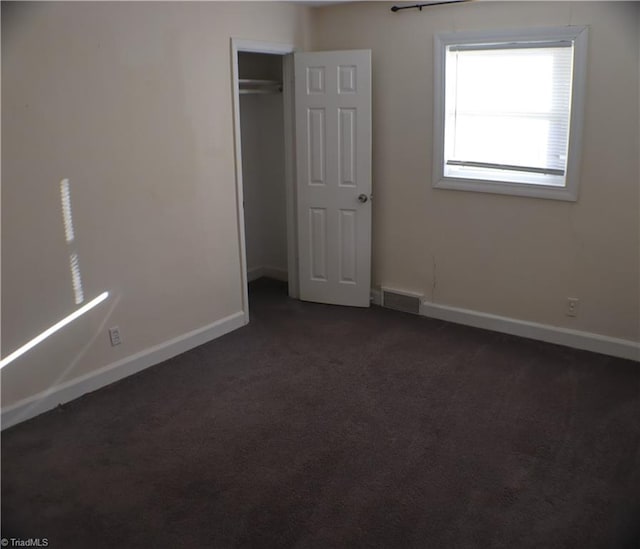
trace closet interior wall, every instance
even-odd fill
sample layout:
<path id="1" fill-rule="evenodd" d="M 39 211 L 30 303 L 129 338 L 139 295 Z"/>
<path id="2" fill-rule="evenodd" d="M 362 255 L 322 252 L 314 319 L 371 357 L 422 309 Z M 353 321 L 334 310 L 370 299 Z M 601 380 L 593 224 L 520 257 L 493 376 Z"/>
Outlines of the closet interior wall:
<path id="1" fill-rule="evenodd" d="M 284 147 L 284 110 L 282 88 L 282 56 L 241 52 L 237 55 L 240 84 L 240 112 L 245 230 L 247 262 L 247 277 L 249 281 L 265 276 L 287 281 L 287 245 Z"/>

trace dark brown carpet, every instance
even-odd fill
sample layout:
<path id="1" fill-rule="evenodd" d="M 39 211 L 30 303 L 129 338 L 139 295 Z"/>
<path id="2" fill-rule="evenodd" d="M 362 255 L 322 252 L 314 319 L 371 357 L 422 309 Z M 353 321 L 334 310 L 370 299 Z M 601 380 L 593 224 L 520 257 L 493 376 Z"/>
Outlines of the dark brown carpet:
<path id="1" fill-rule="evenodd" d="M 252 293 L 251 325 L 4 432 L 2 442 L 2 513 L 4 537 L 47 538 L 53 549 L 134 547 L 175 548 L 295 547 L 302 548 L 367 547 L 404 548 L 611 548 L 640 546 L 640 364 L 380 309 L 364 310 L 302 303 L 287 299 L 280 284 L 261 282 Z"/>

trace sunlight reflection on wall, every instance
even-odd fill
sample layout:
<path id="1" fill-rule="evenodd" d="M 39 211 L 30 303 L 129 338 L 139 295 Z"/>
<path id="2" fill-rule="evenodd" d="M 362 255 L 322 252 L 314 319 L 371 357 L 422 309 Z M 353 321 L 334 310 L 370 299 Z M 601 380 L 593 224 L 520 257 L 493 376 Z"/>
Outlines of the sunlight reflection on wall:
<path id="1" fill-rule="evenodd" d="M 60 183 L 60 190 L 63 216 L 66 240 L 70 250 L 70 266 L 72 283 L 76 304 L 80 304 L 84 301 L 84 297 L 78 255 L 75 249 L 75 235 L 73 225 L 72 213 L 70 195 L 70 185 L 68 179 L 63 179 Z"/>
<path id="2" fill-rule="evenodd" d="M 60 183 L 60 192 L 66 242 L 69 248 L 69 260 L 72 285 L 74 293 L 75 304 L 79 305 L 84 301 L 84 297 L 78 255 L 75 246 L 75 234 L 73 224 L 70 195 L 70 185 L 68 179 L 63 179 Z M 57 322 L 10 354 L 0 360 L 0 370 L 65 326 L 92 309 L 108 298 L 109 292 L 105 291 L 95 298 Z"/>

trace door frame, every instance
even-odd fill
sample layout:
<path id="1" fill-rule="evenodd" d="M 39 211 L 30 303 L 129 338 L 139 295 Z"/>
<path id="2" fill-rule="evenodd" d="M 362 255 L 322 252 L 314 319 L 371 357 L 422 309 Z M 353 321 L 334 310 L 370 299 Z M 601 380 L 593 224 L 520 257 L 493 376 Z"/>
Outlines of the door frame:
<path id="1" fill-rule="evenodd" d="M 244 314 L 245 324 L 249 322 L 249 310 L 244 210 L 240 110 L 238 53 L 243 52 L 282 55 L 283 65 L 284 161 L 286 203 L 288 294 L 293 298 L 299 298 L 299 280 L 297 250 L 297 223 L 295 177 L 296 170 L 295 161 L 295 120 L 293 54 L 296 49 L 294 45 L 231 38 L 231 55 L 233 118 L 235 162 L 236 196 L 239 248 L 242 288 L 242 307 Z"/>

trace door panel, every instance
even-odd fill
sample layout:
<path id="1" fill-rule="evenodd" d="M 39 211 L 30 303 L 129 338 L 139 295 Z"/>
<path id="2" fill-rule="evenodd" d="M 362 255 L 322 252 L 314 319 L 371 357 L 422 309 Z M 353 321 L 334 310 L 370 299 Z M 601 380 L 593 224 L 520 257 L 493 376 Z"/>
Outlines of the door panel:
<path id="1" fill-rule="evenodd" d="M 339 145 L 339 186 L 356 186 L 355 146 L 356 140 L 355 132 L 356 130 L 356 110 L 352 108 L 339 110 Z"/>
<path id="2" fill-rule="evenodd" d="M 339 232 L 340 256 L 339 283 L 356 284 L 357 280 L 357 267 L 356 263 L 357 251 L 357 240 L 356 236 L 357 212 L 354 210 L 340 210 L 339 225 Z"/>
<path id="3" fill-rule="evenodd" d="M 309 174 L 308 180 L 310 185 L 325 185 L 325 171 L 326 161 L 325 152 L 326 148 L 325 115 L 325 109 L 312 108 L 308 110 L 308 152 Z"/>
<path id="4" fill-rule="evenodd" d="M 307 243 L 307 247 L 311 264 L 311 279 L 316 281 L 326 282 L 328 278 L 327 267 L 327 234 L 326 209 L 322 208 L 309 208 L 310 218 L 309 242 Z"/>
<path id="5" fill-rule="evenodd" d="M 366 307 L 370 304 L 371 217 L 371 74 L 369 49 L 352 51 L 301 53 L 294 54 L 296 118 L 297 184 L 298 248 L 301 300 Z"/>

